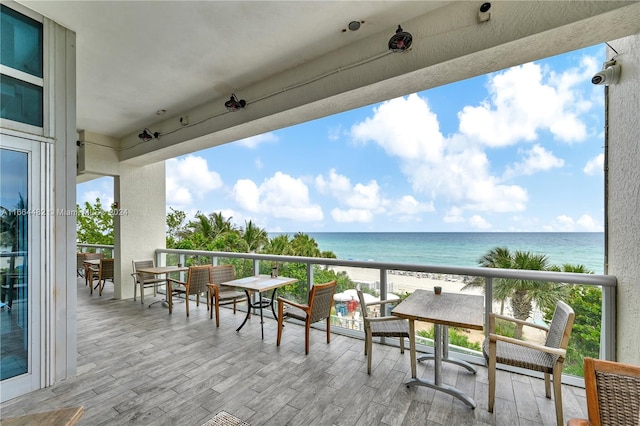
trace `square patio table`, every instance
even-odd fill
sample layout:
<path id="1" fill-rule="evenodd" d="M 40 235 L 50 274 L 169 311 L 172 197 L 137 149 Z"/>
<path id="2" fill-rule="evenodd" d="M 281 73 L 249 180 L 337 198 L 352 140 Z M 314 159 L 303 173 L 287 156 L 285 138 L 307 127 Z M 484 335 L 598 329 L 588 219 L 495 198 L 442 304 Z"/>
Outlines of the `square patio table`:
<path id="1" fill-rule="evenodd" d="M 247 313 L 241 325 L 235 330 L 238 332 L 243 328 L 249 317 L 252 309 L 259 309 L 261 322 L 261 332 L 262 338 L 264 341 L 264 329 L 263 308 L 270 307 L 276 321 L 278 317 L 275 311 L 274 304 L 276 298 L 277 288 L 299 281 L 295 278 L 281 277 L 272 277 L 268 275 L 257 275 L 224 282 L 219 284 L 245 290 L 248 306 Z M 257 303 L 252 302 L 250 292 L 257 292 L 260 297 Z M 262 299 L 262 293 L 272 290 L 271 298 L 267 301 Z"/>
<path id="2" fill-rule="evenodd" d="M 426 386 L 449 394 L 461 400 L 472 409 L 476 407 L 476 403 L 472 398 L 456 388 L 442 383 L 441 376 L 441 361 L 452 363 L 464 367 L 475 375 L 476 369 L 465 361 L 449 357 L 448 352 L 448 326 L 482 330 L 483 328 L 484 297 L 476 295 L 457 293 L 442 293 L 437 295 L 433 292 L 425 290 L 416 290 L 392 310 L 393 315 L 409 320 L 410 331 L 411 379 L 407 381 L 406 386 Z M 415 341 L 415 320 L 434 323 L 434 354 L 416 358 Z M 428 380 L 417 377 L 417 368 L 416 361 L 420 361 L 434 358 L 434 381 Z"/>

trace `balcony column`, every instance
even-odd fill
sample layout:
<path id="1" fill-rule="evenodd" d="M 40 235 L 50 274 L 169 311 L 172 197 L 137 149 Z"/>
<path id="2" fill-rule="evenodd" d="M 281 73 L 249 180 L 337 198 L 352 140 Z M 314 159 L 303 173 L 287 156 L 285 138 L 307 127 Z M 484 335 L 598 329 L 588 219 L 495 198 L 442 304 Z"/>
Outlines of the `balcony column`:
<path id="1" fill-rule="evenodd" d="M 166 248 L 166 219 L 165 166 L 165 161 L 144 166 L 131 165 L 124 163 L 120 163 L 119 176 L 114 176 L 114 202 L 118 206 L 114 209 L 115 265 L 115 290 L 114 295 L 116 299 L 128 299 L 133 297 L 132 260 L 147 259 L 155 259 L 155 248 Z"/>
<path id="2" fill-rule="evenodd" d="M 603 324 L 603 333 L 616 332 L 615 339 L 616 359 L 621 362 L 640 365 L 640 334 L 637 327 L 640 322 L 640 261 L 640 245 L 638 237 L 640 233 L 640 205 L 638 197 L 640 193 L 640 151 L 637 146 L 640 133 L 640 104 L 639 100 L 640 84 L 640 33 L 626 38 L 610 41 L 610 45 L 618 52 L 616 59 L 622 68 L 620 82 L 606 87 L 606 147 L 605 182 L 606 256 L 605 273 L 616 276 L 618 281 L 617 294 L 617 316 L 615 325 Z M 611 58 L 615 53 L 608 49 L 607 58 Z"/>

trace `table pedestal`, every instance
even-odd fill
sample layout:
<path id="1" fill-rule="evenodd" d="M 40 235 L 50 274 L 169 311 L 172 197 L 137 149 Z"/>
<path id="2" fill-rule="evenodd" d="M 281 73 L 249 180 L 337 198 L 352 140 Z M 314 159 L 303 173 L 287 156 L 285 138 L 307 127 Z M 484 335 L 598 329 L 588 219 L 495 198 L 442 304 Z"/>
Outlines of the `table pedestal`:
<path id="1" fill-rule="evenodd" d="M 248 290 L 245 290 L 248 306 L 247 313 L 242 323 L 236 330 L 238 333 L 243 327 L 249 318 L 251 313 L 251 309 L 258 309 L 260 313 L 261 332 L 262 340 L 264 340 L 264 330 L 263 326 L 264 322 L 263 313 L 263 309 L 270 306 L 275 319 L 277 320 L 277 317 L 274 306 L 274 302 L 276 297 L 277 288 L 274 288 L 272 292 L 270 300 L 263 300 L 261 292 L 258 292 L 259 301 L 255 303 L 252 302 L 250 294 Z"/>
<path id="2" fill-rule="evenodd" d="M 434 359 L 434 381 L 417 378 L 415 363 L 412 358 L 412 378 L 405 383 L 408 386 L 423 386 L 432 388 L 449 394 L 459 399 L 472 409 L 476 408 L 477 402 L 457 388 L 442 383 L 441 374 L 441 366 L 443 361 L 455 364 L 463 367 L 474 374 L 476 374 L 476 370 L 472 365 L 465 361 L 448 357 L 448 346 L 449 342 L 448 333 L 448 326 L 440 324 L 434 324 L 434 354 L 421 356 L 417 361 Z M 412 348 L 411 353 L 415 355 L 415 339 L 411 339 Z M 410 329 L 415 333 L 415 327 L 410 320 Z"/>

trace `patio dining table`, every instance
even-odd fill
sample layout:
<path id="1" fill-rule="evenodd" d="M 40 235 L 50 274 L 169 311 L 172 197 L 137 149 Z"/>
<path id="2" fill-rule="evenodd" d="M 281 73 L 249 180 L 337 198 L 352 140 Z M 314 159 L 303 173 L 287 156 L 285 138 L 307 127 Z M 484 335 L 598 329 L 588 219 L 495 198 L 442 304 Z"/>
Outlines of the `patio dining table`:
<path id="1" fill-rule="evenodd" d="M 441 365 L 443 361 L 455 364 L 463 367 L 474 374 L 476 373 L 475 368 L 465 361 L 450 357 L 448 353 L 448 327 L 451 326 L 479 330 L 483 329 L 484 298 L 482 296 L 459 293 L 444 293 L 438 294 L 425 290 L 416 290 L 390 312 L 394 315 L 409 320 L 410 333 L 411 379 L 407 381 L 406 386 L 426 386 L 449 394 L 459 399 L 471 408 L 475 408 L 477 404 L 471 397 L 455 387 L 442 383 L 441 372 Z M 422 321 L 434 324 L 434 354 L 416 358 L 415 339 L 415 321 Z M 421 361 L 434 358 L 434 381 L 428 380 L 417 377 L 417 361 Z"/>
<path id="2" fill-rule="evenodd" d="M 136 272 L 142 274 L 152 274 L 155 276 L 162 275 L 166 278 L 169 273 L 176 272 L 182 272 L 190 270 L 185 266 L 154 266 L 152 267 L 145 267 L 137 268 Z M 165 294 L 165 300 L 161 301 L 164 307 L 169 307 Z M 154 304 L 159 302 L 154 302 L 149 305 L 149 308 Z M 167 287 L 167 292 L 170 291 Z"/>
<path id="3" fill-rule="evenodd" d="M 274 306 L 277 289 L 280 287 L 297 282 L 298 280 L 294 278 L 282 277 L 274 277 L 267 275 L 257 275 L 220 283 L 223 285 L 233 287 L 244 290 L 246 294 L 248 306 L 247 313 L 241 325 L 236 329 L 237 333 L 241 330 L 249 318 L 252 309 L 258 309 L 260 313 L 261 331 L 262 338 L 264 341 L 264 326 L 263 309 L 267 307 L 271 308 L 274 318 L 278 319 Z M 259 299 L 256 303 L 251 301 L 251 292 L 257 292 Z M 262 293 L 272 290 L 271 297 L 267 300 L 263 300 Z"/>

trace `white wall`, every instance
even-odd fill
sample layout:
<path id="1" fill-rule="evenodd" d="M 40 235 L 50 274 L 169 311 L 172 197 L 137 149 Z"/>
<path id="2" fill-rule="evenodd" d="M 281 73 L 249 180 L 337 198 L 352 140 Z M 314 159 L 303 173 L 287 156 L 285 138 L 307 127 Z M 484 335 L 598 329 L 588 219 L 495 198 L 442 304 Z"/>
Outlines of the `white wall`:
<path id="1" fill-rule="evenodd" d="M 114 201 L 118 203 L 118 208 L 121 214 L 114 216 L 115 250 L 117 255 L 115 267 L 115 298 L 120 299 L 133 298 L 132 260 L 149 259 L 155 258 L 155 248 L 165 248 L 166 240 L 165 162 L 161 162 L 145 166 L 134 166 L 120 163 L 119 176 L 114 178 Z"/>
<path id="2" fill-rule="evenodd" d="M 630 37 L 612 41 L 609 43 L 619 54 L 616 59 L 622 66 L 620 83 L 608 87 L 608 205 L 606 209 L 608 233 L 608 273 L 618 277 L 617 303 L 617 361 L 640 365 L 640 334 L 637 329 L 640 322 L 640 131 L 640 33 Z"/>

